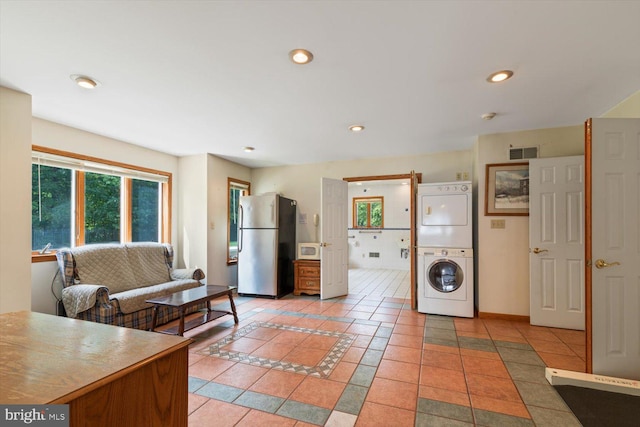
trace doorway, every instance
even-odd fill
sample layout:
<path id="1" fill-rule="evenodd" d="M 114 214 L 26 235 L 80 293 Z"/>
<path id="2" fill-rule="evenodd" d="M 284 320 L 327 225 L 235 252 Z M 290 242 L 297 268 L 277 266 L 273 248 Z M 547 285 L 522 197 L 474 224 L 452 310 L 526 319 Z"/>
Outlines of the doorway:
<path id="1" fill-rule="evenodd" d="M 343 178 L 349 185 L 349 220 L 348 236 L 350 256 L 349 271 L 350 292 L 364 293 L 410 299 L 412 308 L 416 309 L 417 303 L 415 292 L 415 197 L 417 184 L 421 182 L 421 175 L 413 172 L 407 174 L 368 176 Z M 372 204 L 381 202 L 382 206 Z"/>

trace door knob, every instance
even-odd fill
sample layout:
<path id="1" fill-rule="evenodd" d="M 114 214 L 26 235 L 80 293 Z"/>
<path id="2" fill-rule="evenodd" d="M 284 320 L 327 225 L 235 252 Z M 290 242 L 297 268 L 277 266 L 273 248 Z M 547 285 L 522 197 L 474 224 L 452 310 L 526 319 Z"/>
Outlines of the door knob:
<path id="1" fill-rule="evenodd" d="M 534 254 L 539 254 L 544 252 L 548 252 L 548 250 L 546 249 L 542 249 L 535 247 L 537 248 L 533 248 L 533 250 L 532 250 Z"/>
<path id="2" fill-rule="evenodd" d="M 609 267 L 617 265 L 621 265 L 619 264 L 621 263 L 617 262 L 608 263 L 602 259 L 599 259 L 595 261 L 595 264 L 596 268 L 600 269 Z"/>
<path id="3" fill-rule="evenodd" d="M 322 247 L 326 247 L 331 245 L 331 243 L 327 243 L 323 242 L 324 243 L 320 243 L 321 248 Z"/>

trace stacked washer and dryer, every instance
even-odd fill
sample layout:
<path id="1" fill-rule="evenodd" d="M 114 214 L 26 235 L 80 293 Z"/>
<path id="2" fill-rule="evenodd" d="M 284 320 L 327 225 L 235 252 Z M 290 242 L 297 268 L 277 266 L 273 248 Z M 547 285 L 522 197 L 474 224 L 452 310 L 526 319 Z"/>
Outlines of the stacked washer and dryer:
<path id="1" fill-rule="evenodd" d="M 474 317 L 473 241 L 472 224 L 472 182 L 424 183 L 418 186 L 417 242 L 418 268 L 418 311 L 424 313 L 463 317 Z"/>

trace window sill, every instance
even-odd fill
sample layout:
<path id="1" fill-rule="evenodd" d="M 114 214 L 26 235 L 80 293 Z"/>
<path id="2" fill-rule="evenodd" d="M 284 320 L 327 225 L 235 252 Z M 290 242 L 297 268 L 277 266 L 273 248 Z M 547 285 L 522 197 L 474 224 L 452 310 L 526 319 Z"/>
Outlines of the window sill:
<path id="1" fill-rule="evenodd" d="M 56 257 L 54 253 L 41 254 L 36 252 L 31 254 L 32 263 L 34 263 L 56 261 Z"/>
<path id="2" fill-rule="evenodd" d="M 230 266 L 237 265 L 237 260 L 227 260 L 227 266 Z"/>

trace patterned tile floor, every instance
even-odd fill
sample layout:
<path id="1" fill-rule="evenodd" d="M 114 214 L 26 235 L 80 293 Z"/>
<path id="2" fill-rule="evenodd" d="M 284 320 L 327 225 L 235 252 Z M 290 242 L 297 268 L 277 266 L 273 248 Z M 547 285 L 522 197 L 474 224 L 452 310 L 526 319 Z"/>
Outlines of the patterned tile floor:
<path id="1" fill-rule="evenodd" d="M 196 341 L 190 346 L 189 377 L 189 425 L 244 426 L 550 426 L 581 426 L 544 376 L 544 366 L 580 371 L 585 371 L 584 332 L 532 326 L 526 323 L 484 319 L 468 319 L 422 314 L 411 310 L 406 299 L 358 294 L 322 302 L 316 297 L 288 297 L 278 300 L 235 297 L 241 324 L 235 326 L 230 315 L 185 333 Z M 228 303 L 221 299 L 213 303 L 228 310 Z"/>

